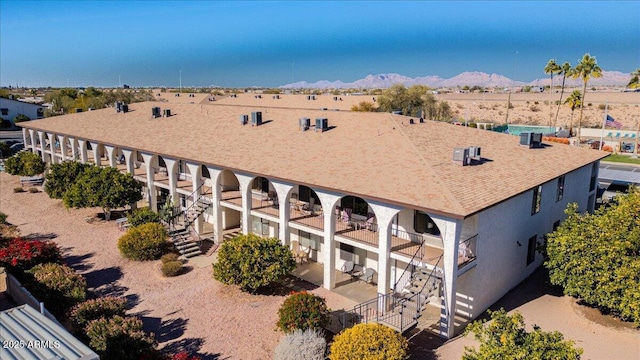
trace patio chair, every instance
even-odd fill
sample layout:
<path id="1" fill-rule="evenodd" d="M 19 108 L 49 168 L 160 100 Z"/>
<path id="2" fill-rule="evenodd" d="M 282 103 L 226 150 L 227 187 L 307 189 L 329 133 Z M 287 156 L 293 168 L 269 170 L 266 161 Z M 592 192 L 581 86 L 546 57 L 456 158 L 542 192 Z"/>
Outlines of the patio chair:
<path id="1" fill-rule="evenodd" d="M 349 223 L 351 220 L 352 209 L 348 208 L 345 208 L 342 210 L 341 217 L 342 222 Z"/>
<path id="2" fill-rule="evenodd" d="M 346 261 L 342 266 L 341 271 L 344 273 L 352 275 L 350 274 L 352 274 L 354 270 L 354 266 L 355 266 L 353 261 Z"/>
<path id="3" fill-rule="evenodd" d="M 373 276 L 375 272 L 374 269 L 370 268 L 366 268 L 365 267 L 364 272 L 359 278 L 361 280 L 365 282 L 370 283 L 373 281 Z"/>
<path id="4" fill-rule="evenodd" d="M 309 255 L 311 249 L 309 247 L 308 251 L 304 251 L 301 249 L 299 241 L 295 240 L 294 240 L 292 241 L 291 242 L 291 251 L 293 255 L 296 262 L 297 263 L 301 263 L 307 261 L 308 261 Z"/>
<path id="5" fill-rule="evenodd" d="M 360 223 L 359 226 L 360 229 L 366 229 L 372 231 L 374 230 L 374 223 L 375 217 L 373 214 L 369 213 L 366 222 Z"/>

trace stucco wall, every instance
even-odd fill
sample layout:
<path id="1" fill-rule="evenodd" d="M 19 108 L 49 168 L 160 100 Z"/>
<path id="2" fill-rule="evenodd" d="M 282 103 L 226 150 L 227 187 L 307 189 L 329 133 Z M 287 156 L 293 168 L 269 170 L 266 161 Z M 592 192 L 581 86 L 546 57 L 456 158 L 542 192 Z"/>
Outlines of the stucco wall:
<path id="1" fill-rule="evenodd" d="M 535 261 L 527 266 L 527 244 L 530 237 L 536 235 L 539 242 L 545 234 L 552 231 L 554 222 L 565 218 L 564 211 L 569 203 L 578 203 L 580 212 L 586 211 L 590 193 L 589 188 L 592 166 L 588 165 L 566 175 L 563 200 L 556 201 L 557 187 L 557 178 L 543 184 L 541 206 L 539 214 L 531 215 L 533 196 L 533 189 L 495 206 L 465 220 L 463 228 L 463 240 L 466 233 L 472 232 L 473 227 L 478 230 L 476 266 L 459 277 L 457 284 L 457 313 L 475 318 L 527 277 L 542 263 L 542 256 L 536 252 Z"/>

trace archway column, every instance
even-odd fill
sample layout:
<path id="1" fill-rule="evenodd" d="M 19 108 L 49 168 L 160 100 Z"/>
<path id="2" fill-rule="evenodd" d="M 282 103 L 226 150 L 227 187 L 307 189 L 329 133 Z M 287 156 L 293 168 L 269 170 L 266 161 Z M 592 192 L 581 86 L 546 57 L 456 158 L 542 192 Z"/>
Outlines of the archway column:
<path id="1" fill-rule="evenodd" d="M 108 155 L 109 161 L 109 166 L 116 168 L 117 168 L 116 149 L 116 147 L 108 145 L 104 145 L 104 147 Z"/>
<path id="2" fill-rule="evenodd" d="M 271 181 L 271 182 L 276 192 L 278 200 L 279 208 L 279 232 L 278 236 L 282 244 L 288 246 L 290 242 L 290 229 L 289 225 L 290 215 L 290 209 L 288 199 L 290 193 L 293 188 L 293 184 L 288 183 L 276 180 Z"/>
<path id="3" fill-rule="evenodd" d="M 122 150 L 123 154 L 125 157 L 125 161 L 127 170 L 131 175 L 135 175 L 134 163 L 133 158 L 133 150 L 123 149 Z"/>
<path id="4" fill-rule="evenodd" d="M 323 260 L 323 287 L 330 290 L 335 288 L 335 266 L 336 254 L 335 241 L 334 237 L 336 226 L 335 212 L 334 210 L 337 203 L 343 195 L 331 192 L 320 190 L 314 190 L 322 205 L 324 217 L 324 237 Z"/>
<path id="5" fill-rule="evenodd" d="M 177 202 L 178 198 L 177 190 L 177 177 L 178 179 L 177 167 L 178 161 L 174 159 L 163 157 L 166 167 L 169 180 L 169 190 L 172 201 Z"/>
<path id="6" fill-rule="evenodd" d="M 379 239 L 378 240 L 378 273 L 377 290 L 378 294 L 387 294 L 391 288 L 390 280 L 391 278 L 391 263 L 390 259 L 391 247 L 391 224 L 395 216 L 402 208 L 386 204 L 375 201 L 367 201 L 367 202 L 375 214 L 378 228 Z"/>
<path id="7" fill-rule="evenodd" d="M 252 200 L 252 196 L 251 192 L 253 179 L 256 177 L 250 175 L 237 173 L 235 174 L 240 186 L 240 190 L 242 197 L 242 207 L 241 222 L 242 230 L 243 234 L 250 234 L 252 227 L 251 218 Z"/>
<path id="8" fill-rule="evenodd" d="M 78 146 L 80 150 L 80 161 L 83 163 L 88 163 L 87 150 L 86 140 L 84 140 L 78 139 Z"/>
<path id="9" fill-rule="evenodd" d="M 23 143 L 25 148 L 30 147 L 31 147 L 32 141 L 31 143 L 31 138 L 30 136 L 27 128 L 22 128 Z M 29 140 L 29 141 L 26 140 L 30 139 Z"/>
<path id="10" fill-rule="evenodd" d="M 44 162 L 48 162 L 46 156 L 46 147 L 45 134 L 43 131 L 39 131 L 38 129 L 38 136 L 40 141 L 40 145 L 41 157 Z"/>
<path id="11" fill-rule="evenodd" d="M 155 186 L 154 181 L 154 171 L 153 166 L 155 155 L 148 153 L 141 153 L 141 157 L 142 156 L 145 163 L 146 168 L 147 180 L 148 196 L 148 200 L 150 208 L 154 211 L 158 211 L 157 204 L 157 199 Z"/>
<path id="12" fill-rule="evenodd" d="M 92 147 L 92 151 L 94 159 L 94 164 L 99 167 L 102 166 L 100 153 L 99 148 L 100 144 L 95 142 L 90 142 L 90 143 Z"/>
<path id="13" fill-rule="evenodd" d="M 444 246 L 443 259 L 443 270 L 444 272 L 442 281 L 443 287 L 444 303 L 441 309 L 441 319 L 445 319 L 440 323 L 440 336 L 446 338 L 453 338 L 455 329 L 454 324 L 456 309 L 457 280 L 458 274 L 458 255 L 459 243 L 462 231 L 462 220 L 442 219 L 432 216 L 432 218 L 440 230 Z"/>
<path id="14" fill-rule="evenodd" d="M 66 135 L 57 135 L 57 138 L 60 145 L 61 153 L 61 161 L 65 161 L 68 159 L 67 154 L 68 149 L 67 144 L 67 139 L 68 139 Z"/>
<path id="15" fill-rule="evenodd" d="M 57 137 L 54 133 L 46 133 L 46 136 L 49 141 L 49 145 L 51 164 L 55 164 L 59 162 L 59 160 L 57 157 L 56 147 L 55 145 Z"/>
<path id="16" fill-rule="evenodd" d="M 191 175 L 192 183 L 192 187 L 193 197 L 192 201 L 195 203 L 200 198 L 202 194 L 202 190 L 201 186 L 203 183 L 201 176 L 201 165 L 187 162 L 186 164 L 188 168 Z M 195 219 L 194 225 L 195 229 L 198 234 L 203 234 L 203 215 L 202 215 Z"/>
<path id="17" fill-rule="evenodd" d="M 37 151 L 36 131 L 33 129 L 28 129 L 30 140 L 31 138 L 31 148 L 33 152 Z"/>
<path id="18" fill-rule="evenodd" d="M 216 244 L 220 244 L 223 238 L 222 219 L 222 211 L 220 203 L 221 197 L 221 187 L 220 185 L 222 169 L 220 169 L 213 167 L 207 166 L 211 178 L 212 192 L 211 196 L 212 206 L 212 213 L 214 229 L 215 240 Z"/>

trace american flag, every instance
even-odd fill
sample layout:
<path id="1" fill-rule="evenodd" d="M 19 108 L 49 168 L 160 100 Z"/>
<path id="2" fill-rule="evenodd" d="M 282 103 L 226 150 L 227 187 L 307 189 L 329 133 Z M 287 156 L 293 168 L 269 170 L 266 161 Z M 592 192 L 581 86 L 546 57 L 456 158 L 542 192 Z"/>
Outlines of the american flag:
<path id="1" fill-rule="evenodd" d="M 605 125 L 609 127 L 613 127 L 617 129 L 621 129 L 622 125 L 621 123 L 617 121 L 609 115 L 607 115 Z"/>

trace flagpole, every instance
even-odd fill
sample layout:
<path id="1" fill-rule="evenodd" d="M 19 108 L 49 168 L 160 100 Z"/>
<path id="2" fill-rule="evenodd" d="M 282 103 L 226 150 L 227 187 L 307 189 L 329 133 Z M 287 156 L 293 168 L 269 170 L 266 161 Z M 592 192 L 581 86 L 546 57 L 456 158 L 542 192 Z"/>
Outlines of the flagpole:
<path id="1" fill-rule="evenodd" d="M 603 141 L 606 124 L 607 117 L 608 103 L 608 99 L 605 104 L 605 111 L 604 115 L 603 124 L 600 142 L 599 146 L 599 150 L 602 150 L 603 145 Z"/>

